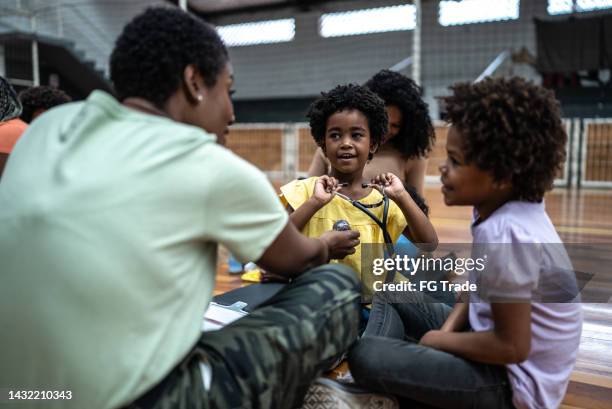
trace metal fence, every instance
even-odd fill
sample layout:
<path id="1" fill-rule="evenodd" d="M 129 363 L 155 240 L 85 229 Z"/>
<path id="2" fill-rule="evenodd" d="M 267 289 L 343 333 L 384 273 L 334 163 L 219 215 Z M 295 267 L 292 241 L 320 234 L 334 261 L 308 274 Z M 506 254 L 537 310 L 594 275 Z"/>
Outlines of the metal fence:
<path id="1" fill-rule="evenodd" d="M 307 123 L 259 123 L 233 125 L 227 139 L 227 147 L 246 160 L 250 162 L 266 173 L 273 182 L 285 182 L 307 174 L 308 167 L 316 148 Z M 555 181 L 556 187 L 577 187 L 612 188 L 612 118 L 598 119 L 573 119 L 563 119 L 568 135 L 566 160 Z M 448 128 L 445 123 L 437 121 L 435 124 L 436 142 L 429 156 L 426 175 L 426 183 L 439 183 L 438 165 L 446 158 L 445 148 L 446 138 Z"/>
<path id="2" fill-rule="evenodd" d="M 578 175 L 577 180 L 582 186 L 589 187 L 593 187 L 612 188 L 612 119 L 609 118 L 605 119 L 585 119 L 581 124 L 580 138 L 578 142 L 578 154 L 579 162 L 577 166 L 578 170 Z"/>

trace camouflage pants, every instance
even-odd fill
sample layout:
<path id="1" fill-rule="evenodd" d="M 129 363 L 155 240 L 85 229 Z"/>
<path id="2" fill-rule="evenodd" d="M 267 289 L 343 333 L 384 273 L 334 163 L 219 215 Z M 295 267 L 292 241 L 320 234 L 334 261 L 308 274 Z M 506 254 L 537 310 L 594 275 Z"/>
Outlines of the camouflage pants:
<path id="1" fill-rule="evenodd" d="M 355 273 L 346 267 L 339 265 L 325 265 L 312 270 L 298 277 L 267 302 L 247 316 L 218 331 L 204 333 L 189 355 L 159 384 L 131 405 L 129 409 L 144 408 L 167 409 L 173 408 L 208 409 L 241 408 L 298 408 L 311 382 L 356 340 L 359 320 L 359 289 Z M 212 369 L 212 381 L 209 391 L 204 388 L 200 366 L 203 361 L 208 363 Z"/>

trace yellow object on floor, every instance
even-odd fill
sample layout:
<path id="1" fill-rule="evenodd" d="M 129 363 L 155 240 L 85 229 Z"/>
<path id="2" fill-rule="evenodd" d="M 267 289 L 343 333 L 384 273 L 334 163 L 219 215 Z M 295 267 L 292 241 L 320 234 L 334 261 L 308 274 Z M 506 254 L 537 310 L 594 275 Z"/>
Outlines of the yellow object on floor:
<path id="1" fill-rule="evenodd" d="M 340 364 L 330 371 L 323 375 L 325 377 L 335 380 L 341 379 L 345 377 L 350 372 L 348 364 L 348 361 L 344 360 L 340 363 Z"/>
<path id="2" fill-rule="evenodd" d="M 261 282 L 262 275 L 261 270 L 257 269 L 247 271 L 243 274 L 242 274 L 241 278 L 243 281 L 252 282 L 258 283 Z"/>

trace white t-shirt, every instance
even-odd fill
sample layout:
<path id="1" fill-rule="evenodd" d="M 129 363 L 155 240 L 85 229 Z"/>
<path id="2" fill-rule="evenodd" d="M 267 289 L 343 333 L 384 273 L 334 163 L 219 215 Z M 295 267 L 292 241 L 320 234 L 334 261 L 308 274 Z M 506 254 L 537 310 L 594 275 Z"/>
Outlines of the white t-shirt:
<path id="1" fill-rule="evenodd" d="M 289 221 L 287 215 L 266 177 L 254 167 L 215 142 L 215 137 L 197 128 L 125 108 L 109 95 L 96 90 L 85 102 L 68 104 L 46 112 L 32 124 L 15 147 L 0 184 L 0 326 L 1 330 L 0 387 L 19 390 L 71 390 L 72 400 L 46 400 L 45 407 L 72 408 L 113 408 L 129 403 L 163 378 L 190 350 L 201 335 L 202 318 L 213 292 L 216 268 L 217 243 L 222 243 L 241 260 L 257 260 Z"/>
<path id="2" fill-rule="evenodd" d="M 488 257 L 486 270 L 480 277 L 471 271 L 469 280 L 480 283 L 479 294 L 470 293 L 469 323 L 474 331 L 489 331 L 494 329 L 491 306 L 486 300 L 498 298 L 521 300 L 532 300 L 531 325 L 531 349 L 526 362 L 506 365 L 513 392 L 513 403 L 518 408 L 539 408 L 546 409 L 558 407 L 564 396 L 571 372 L 575 363 L 582 327 L 582 313 L 576 289 L 572 284 L 571 264 L 560 239 L 544 208 L 544 204 L 514 201 L 506 203 L 481 223 L 473 225 L 472 230 L 475 251 L 480 258 L 485 251 Z"/>

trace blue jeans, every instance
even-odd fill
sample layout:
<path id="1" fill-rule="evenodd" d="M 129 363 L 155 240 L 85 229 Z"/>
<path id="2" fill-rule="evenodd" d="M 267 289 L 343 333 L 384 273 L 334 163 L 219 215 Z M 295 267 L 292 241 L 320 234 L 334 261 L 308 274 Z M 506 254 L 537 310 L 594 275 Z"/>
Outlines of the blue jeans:
<path id="1" fill-rule="evenodd" d="M 439 350 L 419 345 L 418 340 L 429 330 L 440 328 L 452 310 L 450 306 L 437 302 L 428 302 L 427 295 L 416 293 L 408 296 L 413 298 L 404 303 L 390 304 L 380 295 L 375 295 L 369 320 L 362 338 L 349 352 L 349 364 L 353 377 L 358 384 L 373 391 L 393 394 L 402 401 L 402 406 L 413 408 L 481 408 L 485 409 L 498 408 L 513 408 L 511 387 L 508 380 L 506 368 L 500 365 L 491 365 L 473 362 Z"/>
<path id="2" fill-rule="evenodd" d="M 407 270 L 400 273 L 418 286 L 420 281 L 439 281 L 445 279 L 446 272 L 442 271 L 415 271 Z M 401 234 L 394 246 L 395 250 L 395 255 L 402 257 L 407 256 L 411 258 L 416 258 L 423 253 L 408 238 Z M 438 290 L 432 291 L 427 290 L 423 292 L 437 301 L 442 302 L 450 306 L 454 304 L 456 296 L 455 292 Z"/>

